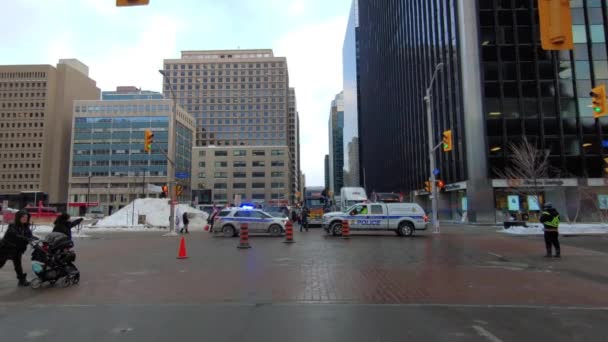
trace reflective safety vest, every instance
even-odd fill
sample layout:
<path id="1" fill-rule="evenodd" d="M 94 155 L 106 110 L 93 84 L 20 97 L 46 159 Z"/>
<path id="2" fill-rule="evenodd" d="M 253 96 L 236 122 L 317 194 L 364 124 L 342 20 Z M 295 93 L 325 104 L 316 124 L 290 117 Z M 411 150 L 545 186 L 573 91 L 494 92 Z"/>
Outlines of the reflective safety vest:
<path id="1" fill-rule="evenodd" d="M 554 217 L 553 218 L 552 220 L 543 222 L 546 228 L 551 229 L 558 229 L 558 227 L 560 222 L 559 215 L 558 215 Z M 552 215 L 548 212 L 543 212 L 543 215 L 547 215 L 551 216 Z"/>

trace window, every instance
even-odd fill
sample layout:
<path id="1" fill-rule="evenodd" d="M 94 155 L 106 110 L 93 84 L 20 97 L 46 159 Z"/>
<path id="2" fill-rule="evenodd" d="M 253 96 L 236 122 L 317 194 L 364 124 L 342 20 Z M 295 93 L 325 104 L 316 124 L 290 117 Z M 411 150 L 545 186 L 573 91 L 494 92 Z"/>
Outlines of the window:
<path id="1" fill-rule="evenodd" d="M 204 168 L 205 166 L 205 162 L 199 162 L 199 167 Z"/>
<path id="2" fill-rule="evenodd" d="M 265 187 L 265 183 L 252 183 L 252 188 L 255 189 L 264 189 Z"/>
<path id="3" fill-rule="evenodd" d="M 257 178 L 261 178 L 265 177 L 265 172 L 253 172 L 252 175 L 252 177 Z"/>
<path id="4" fill-rule="evenodd" d="M 214 175 L 215 178 L 227 178 L 227 172 L 215 172 Z"/>
<path id="5" fill-rule="evenodd" d="M 246 172 L 233 172 L 233 177 L 236 178 L 246 178 Z"/>
<path id="6" fill-rule="evenodd" d="M 278 183 L 271 183 L 271 188 L 276 189 L 283 189 L 285 187 L 284 183 L 280 182 L 276 182 Z"/>
<path id="7" fill-rule="evenodd" d="M 265 198 L 265 194 L 252 194 L 252 199 L 257 200 L 264 200 Z"/>
<path id="8" fill-rule="evenodd" d="M 234 161 L 233 163 L 233 167 L 246 167 L 246 162 L 244 161 Z"/>
<path id="9" fill-rule="evenodd" d="M 205 157 L 206 155 L 206 151 L 199 151 L 199 157 Z"/>
<path id="10" fill-rule="evenodd" d="M 265 151 L 263 150 L 253 150 L 252 153 L 253 156 L 265 156 Z"/>
<path id="11" fill-rule="evenodd" d="M 227 189 L 227 183 L 215 183 L 214 185 L 214 189 Z"/>
<path id="12" fill-rule="evenodd" d="M 225 151 L 215 151 L 215 154 L 213 154 L 217 157 L 226 157 L 227 155 L 227 151 L 223 150 Z"/>
<path id="13" fill-rule="evenodd" d="M 272 172 L 271 175 L 271 177 L 284 177 L 285 173 L 284 175 L 284 172 Z"/>
<path id="14" fill-rule="evenodd" d="M 246 156 L 247 154 L 246 155 L 246 150 L 234 150 L 233 152 L 233 156 Z"/>
<path id="15" fill-rule="evenodd" d="M 283 167 L 284 165 L 284 161 L 272 161 L 271 164 L 272 167 Z"/>
<path id="16" fill-rule="evenodd" d="M 227 167 L 228 163 L 225 161 L 217 161 L 219 162 L 215 162 L 215 164 L 214 164 L 216 168 L 223 168 Z"/>
<path id="17" fill-rule="evenodd" d="M 225 201 L 227 198 L 227 194 L 223 193 L 215 193 L 214 196 L 214 200 L 223 201 Z M 219 213 L 218 216 L 222 217 L 227 215 L 231 211 L 223 211 Z"/>
<path id="18" fill-rule="evenodd" d="M 251 213 L 253 212 L 246 210 L 238 210 L 234 215 L 234 217 L 251 217 Z"/>
<path id="19" fill-rule="evenodd" d="M 371 205 L 371 214 L 374 215 L 382 215 L 383 213 L 382 206 L 378 205 Z"/>
<path id="20" fill-rule="evenodd" d="M 252 166 L 255 167 L 265 167 L 265 162 L 263 161 L 253 161 Z"/>
<path id="21" fill-rule="evenodd" d="M 233 183 L 233 189 L 245 189 L 246 187 L 246 183 Z"/>
<path id="22" fill-rule="evenodd" d="M 271 153 L 272 156 L 283 156 L 285 151 L 281 150 L 272 150 Z"/>
<path id="23" fill-rule="evenodd" d="M 204 172 L 199 172 L 198 174 L 198 178 L 206 178 L 206 173 Z"/>

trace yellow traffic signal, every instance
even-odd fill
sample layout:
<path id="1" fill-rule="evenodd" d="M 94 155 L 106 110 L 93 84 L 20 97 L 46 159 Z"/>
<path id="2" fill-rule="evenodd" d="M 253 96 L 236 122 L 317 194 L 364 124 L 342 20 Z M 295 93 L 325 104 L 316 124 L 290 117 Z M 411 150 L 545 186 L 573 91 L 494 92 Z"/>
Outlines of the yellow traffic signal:
<path id="1" fill-rule="evenodd" d="M 444 131 L 442 136 L 443 150 L 444 152 L 448 152 L 452 150 L 453 148 L 452 132 L 451 130 L 448 130 Z"/>
<path id="2" fill-rule="evenodd" d="M 425 189 L 427 192 L 431 192 L 431 182 L 429 181 L 425 181 Z"/>
<path id="3" fill-rule="evenodd" d="M 183 186 L 181 185 L 176 185 L 175 190 L 176 196 L 178 197 L 182 195 L 183 190 Z"/>
<path id="4" fill-rule="evenodd" d="M 606 89 L 604 84 L 594 87 L 590 93 L 592 100 L 592 106 L 594 114 L 594 118 L 598 118 L 604 116 L 608 114 L 608 109 L 606 103 Z"/>
<path id="5" fill-rule="evenodd" d="M 573 49 L 572 17 L 569 0 L 538 0 L 538 7 L 540 26 L 541 41 L 542 49 L 547 50 L 569 50 Z"/>
<path id="6" fill-rule="evenodd" d="M 116 0 L 116 6 L 122 7 L 123 6 L 132 6 L 143 5 L 147 5 L 149 4 L 149 0 Z"/>
<path id="7" fill-rule="evenodd" d="M 153 140 L 154 135 L 151 130 L 147 129 L 145 131 L 144 147 L 144 151 L 146 152 L 150 152 L 152 148 Z"/>

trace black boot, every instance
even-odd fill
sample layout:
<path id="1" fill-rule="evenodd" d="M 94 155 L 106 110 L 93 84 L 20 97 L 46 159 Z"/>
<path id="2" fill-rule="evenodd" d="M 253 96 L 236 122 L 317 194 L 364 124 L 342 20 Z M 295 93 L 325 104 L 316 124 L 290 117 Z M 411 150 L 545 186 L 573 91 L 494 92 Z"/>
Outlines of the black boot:
<path id="1" fill-rule="evenodd" d="M 556 259 L 557 258 L 561 258 L 560 250 L 557 250 L 555 254 Z"/>
<path id="2" fill-rule="evenodd" d="M 551 250 L 547 250 L 546 255 L 543 257 L 547 258 L 551 258 L 552 256 Z"/>
<path id="3" fill-rule="evenodd" d="M 18 286 L 21 287 L 25 287 L 30 286 L 30 282 L 26 280 L 26 274 L 22 274 L 18 279 Z"/>

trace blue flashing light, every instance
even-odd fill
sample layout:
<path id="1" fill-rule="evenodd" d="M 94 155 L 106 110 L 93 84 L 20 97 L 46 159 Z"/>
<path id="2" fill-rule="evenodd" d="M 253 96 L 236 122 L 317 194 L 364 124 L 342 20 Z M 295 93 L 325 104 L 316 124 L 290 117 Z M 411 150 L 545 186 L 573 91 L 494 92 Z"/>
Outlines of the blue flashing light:
<path id="1" fill-rule="evenodd" d="M 243 204 L 239 207 L 243 209 L 250 210 L 255 209 L 255 207 L 249 204 Z"/>

